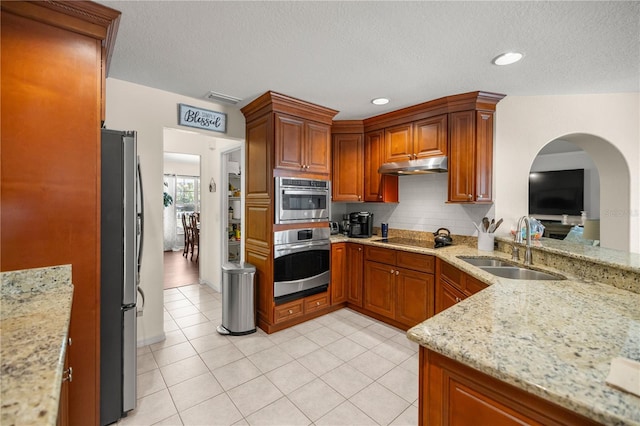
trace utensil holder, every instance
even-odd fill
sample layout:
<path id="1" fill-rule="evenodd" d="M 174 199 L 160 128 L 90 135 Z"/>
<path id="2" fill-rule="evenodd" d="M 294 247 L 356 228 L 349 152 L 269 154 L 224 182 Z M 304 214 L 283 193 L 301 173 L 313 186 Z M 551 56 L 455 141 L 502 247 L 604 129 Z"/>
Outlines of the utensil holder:
<path id="1" fill-rule="evenodd" d="M 493 251 L 494 249 L 494 233 L 486 233 L 482 232 L 478 234 L 478 250 L 485 251 Z"/>

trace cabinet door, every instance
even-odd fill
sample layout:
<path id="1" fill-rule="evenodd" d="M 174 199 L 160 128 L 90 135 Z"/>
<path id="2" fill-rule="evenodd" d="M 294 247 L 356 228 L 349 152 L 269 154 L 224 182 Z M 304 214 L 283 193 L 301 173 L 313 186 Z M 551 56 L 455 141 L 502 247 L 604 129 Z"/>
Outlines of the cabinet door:
<path id="1" fill-rule="evenodd" d="M 413 131 L 412 124 L 405 124 L 385 129 L 385 137 L 384 162 L 394 162 L 411 160 L 415 158 L 415 152 L 413 148 Z"/>
<path id="2" fill-rule="evenodd" d="M 447 137 L 448 133 L 447 122 L 447 114 L 442 115 L 419 121 L 414 123 L 413 144 L 413 151 L 417 156 L 417 158 L 421 158 L 437 156 L 447 156 Z"/>
<path id="3" fill-rule="evenodd" d="M 383 175 L 378 173 L 378 169 L 382 163 L 383 158 L 384 140 L 384 131 L 380 130 L 366 133 L 364 143 L 364 161 L 365 165 L 364 186 L 364 201 L 369 202 L 398 202 L 398 176 Z"/>
<path id="4" fill-rule="evenodd" d="M 475 197 L 476 202 L 492 202 L 492 174 L 493 152 L 493 113 L 482 112 L 478 111 L 476 114 L 476 136 L 475 179 Z"/>
<path id="5" fill-rule="evenodd" d="M 448 198 L 449 202 L 474 202 L 474 188 L 475 140 L 474 136 L 475 126 L 475 111 L 464 111 L 449 114 L 449 131 L 450 141 L 449 145 Z"/>
<path id="6" fill-rule="evenodd" d="M 332 167 L 332 201 L 341 201 L 356 202 L 363 201 L 363 134 L 334 134 L 333 139 L 332 154 L 333 158 Z"/>
<path id="7" fill-rule="evenodd" d="M 395 302 L 396 294 L 395 290 L 396 274 L 396 270 L 395 266 L 388 265 L 369 261 L 365 261 L 364 266 L 364 308 L 387 317 L 391 319 L 395 319 Z"/>
<path id="8" fill-rule="evenodd" d="M 463 300 L 466 296 L 461 292 L 445 281 L 441 279 L 438 283 L 436 288 L 435 303 L 435 314 L 439 313 L 448 308 Z"/>
<path id="9" fill-rule="evenodd" d="M 306 172 L 326 174 L 329 175 L 331 170 L 331 135 L 330 126 L 323 124 L 311 122 L 305 122 L 305 139 L 303 145 L 304 160 L 303 169 Z"/>
<path id="10" fill-rule="evenodd" d="M 363 248 L 362 244 L 348 243 L 346 245 L 346 265 L 345 263 L 346 275 L 347 301 L 351 304 L 362 307 L 363 303 Z"/>
<path id="11" fill-rule="evenodd" d="M 346 283 L 347 281 L 345 264 L 346 256 L 346 243 L 335 243 L 331 245 L 331 305 L 342 303 L 347 301 L 347 294 Z"/>
<path id="12" fill-rule="evenodd" d="M 411 327 L 425 320 L 433 315 L 434 307 L 434 275 L 401 268 L 397 270 L 399 273 L 396 277 L 396 286 L 397 290 L 395 319 L 404 324 Z"/>
<path id="13" fill-rule="evenodd" d="M 304 155 L 304 145 L 305 131 L 304 120 L 276 113 L 275 116 L 275 150 L 276 154 L 275 165 L 276 168 L 302 171 L 305 160 Z"/>

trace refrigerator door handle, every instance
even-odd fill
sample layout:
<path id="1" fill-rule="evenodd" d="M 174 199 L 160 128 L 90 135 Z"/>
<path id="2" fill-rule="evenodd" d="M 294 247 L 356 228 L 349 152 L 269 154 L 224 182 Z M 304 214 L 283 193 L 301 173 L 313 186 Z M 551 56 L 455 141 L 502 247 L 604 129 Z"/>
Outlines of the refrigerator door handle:
<path id="1" fill-rule="evenodd" d="M 138 286 L 137 290 L 140 295 L 142 299 L 142 302 L 140 306 L 139 304 L 139 309 L 137 309 L 137 316 L 142 316 L 143 314 L 144 307 L 145 303 L 145 298 L 144 291 L 139 287 Z"/>

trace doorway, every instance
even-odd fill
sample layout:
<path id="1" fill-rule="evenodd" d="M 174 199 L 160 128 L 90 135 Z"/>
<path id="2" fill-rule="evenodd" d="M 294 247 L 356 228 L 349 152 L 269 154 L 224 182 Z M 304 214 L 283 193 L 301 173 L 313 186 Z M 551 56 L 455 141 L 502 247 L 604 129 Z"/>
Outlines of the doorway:
<path id="1" fill-rule="evenodd" d="M 201 202 L 200 156 L 192 154 L 168 152 L 164 152 L 163 165 L 164 200 L 163 221 L 164 258 L 163 277 L 163 287 L 166 289 L 199 283 L 199 237 Z"/>

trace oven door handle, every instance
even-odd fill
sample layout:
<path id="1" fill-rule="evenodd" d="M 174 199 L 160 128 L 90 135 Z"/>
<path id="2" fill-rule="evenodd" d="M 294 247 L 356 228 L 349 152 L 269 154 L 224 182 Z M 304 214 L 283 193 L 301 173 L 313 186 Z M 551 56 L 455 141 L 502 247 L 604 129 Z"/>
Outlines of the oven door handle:
<path id="1" fill-rule="evenodd" d="M 282 189 L 282 194 L 285 195 L 326 195 L 328 192 L 328 190 L 298 190 Z"/>
<path id="2" fill-rule="evenodd" d="M 327 249 L 330 249 L 330 244 L 325 241 L 320 241 L 312 242 L 314 241 L 306 243 L 300 244 L 292 244 L 294 245 L 288 244 L 284 245 L 275 247 L 275 251 L 284 251 L 304 249 L 312 247 L 323 246 L 327 246 Z"/>

